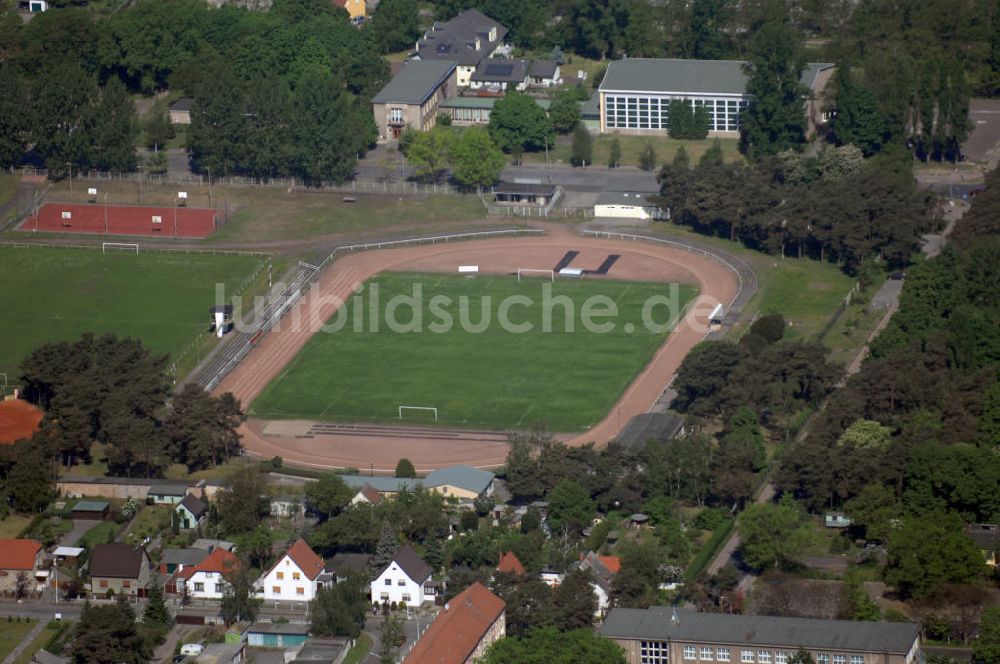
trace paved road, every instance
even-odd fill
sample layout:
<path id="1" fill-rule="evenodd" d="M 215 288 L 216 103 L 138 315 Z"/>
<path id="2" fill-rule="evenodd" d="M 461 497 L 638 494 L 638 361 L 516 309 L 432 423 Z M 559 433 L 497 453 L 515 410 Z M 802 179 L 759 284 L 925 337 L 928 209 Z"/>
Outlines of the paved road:
<path id="1" fill-rule="evenodd" d="M 89 531 L 102 522 L 98 520 L 73 520 L 73 529 L 60 538 L 59 543 L 62 546 L 75 546 L 78 541 Z"/>

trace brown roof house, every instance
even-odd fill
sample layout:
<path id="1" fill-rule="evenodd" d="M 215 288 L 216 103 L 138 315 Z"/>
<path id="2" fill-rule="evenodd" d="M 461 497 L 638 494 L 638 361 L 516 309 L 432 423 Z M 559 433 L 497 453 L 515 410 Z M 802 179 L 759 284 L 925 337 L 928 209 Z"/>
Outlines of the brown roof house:
<path id="1" fill-rule="evenodd" d="M 470 664 L 483 655 L 490 645 L 505 636 L 505 603 L 477 581 L 447 603 L 428 629 L 403 659 L 403 664 Z"/>
<path id="2" fill-rule="evenodd" d="M 22 588 L 23 592 L 35 592 L 40 581 L 39 574 L 45 551 L 40 542 L 30 539 L 0 539 L 0 595 L 12 595 L 17 594 L 19 576 L 22 580 Z M 24 588 L 24 581 L 28 583 Z"/>
<path id="3" fill-rule="evenodd" d="M 91 591 L 97 598 L 124 594 L 128 596 L 145 597 L 150 579 L 149 560 L 144 549 L 120 543 L 98 544 L 94 547 L 90 560 Z"/>

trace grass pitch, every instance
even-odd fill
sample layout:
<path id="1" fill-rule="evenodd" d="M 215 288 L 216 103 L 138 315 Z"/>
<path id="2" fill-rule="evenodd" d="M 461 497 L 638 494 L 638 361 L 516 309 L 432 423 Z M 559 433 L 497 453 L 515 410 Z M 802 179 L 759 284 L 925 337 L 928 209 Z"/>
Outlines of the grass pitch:
<path id="1" fill-rule="evenodd" d="M 103 253 L 97 250 L 0 247 L 0 372 L 8 372 L 10 381 L 16 377 L 20 361 L 36 347 L 46 342 L 77 339 L 84 332 L 109 333 L 139 338 L 152 352 L 177 354 L 209 326 L 208 308 L 214 304 L 216 283 L 225 283 L 227 293 L 232 293 L 260 262 L 260 257 L 162 253 Z"/>
<path id="2" fill-rule="evenodd" d="M 519 282 L 512 276 L 463 277 L 437 274 L 384 273 L 367 282 L 361 295 L 352 298 L 342 310 L 340 331 L 316 334 L 288 367 L 265 390 L 252 405 L 251 413 L 263 417 L 387 423 L 434 423 L 432 414 L 413 411 L 398 419 L 399 405 L 437 407 L 440 425 L 498 428 L 522 427 L 544 420 L 552 431 L 582 431 L 600 421 L 665 339 L 667 330 L 651 331 L 643 322 L 643 305 L 653 296 L 671 297 L 680 312 L 696 294 L 696 286 L 592 279 L 565 279 L 531 278 Z M 412 295 L 415 283 L 421 286 L 420 333 L 387 330 L 386 317 L 393 296 Z M 582 324 L 583 304 L 593 296 L 605 296 L 617 306 L 618 316 L 592 320 L 598 323 L 612 322 L 614 329 L 603 333 L 586 330 Z M 564 306 L 551 306 L 549 333 L 545 330 L 543 287 L 551 287 L 550 299 L 567 295 L 574 308 L 572 329 L 567 330 Z M 505 330 L 498 320 L 503 300 L 513 296 L 527 296 L 532 304 L 511 306 L 508 319 L 516 325 L 530 323 L 533 329 L 519 333 Z M 467 321 L 478 324 L 488 310 L 490 323 L 479 333 L 460 323 L 463 296 Z M 415 325 L 414 310 L 404 306 L 396 310 L 395 320 Z M 661 325 L 671 318 L 665 305 L 653 309 L 652 320 Z M 456 323 L 448 332 L 435 332 L 431 326 L 444 320 L 445 313 Z M 381 324 L 376 331 L 369 322 L 373 311 Z M 448 296 L 450 303 L 434 303 L 435 296 Z"/>

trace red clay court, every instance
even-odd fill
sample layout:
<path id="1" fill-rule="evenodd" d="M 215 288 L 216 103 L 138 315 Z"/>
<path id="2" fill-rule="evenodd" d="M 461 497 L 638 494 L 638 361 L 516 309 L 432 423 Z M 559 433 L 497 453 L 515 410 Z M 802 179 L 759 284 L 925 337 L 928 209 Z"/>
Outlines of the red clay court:
<path id="1" fill-rule="evenodd" d="M 44 412 L 25 401 L 18 399 L 11 399 L 4 401 L 0 401 L 0 444 L 11 444 L 20 439 L 30 438 L 38 428 Z"/>
<path id="2" fill-rule="evenodd" d="M 205 238 L 216 230 L 216 210 L 208 208 L 132 206 L 67 203 L 50 203 L 41 206 L 36 215 L 27 217 L 20 226 L 21 231 L 32 231 L 81 233 L 159 237 Z"/>

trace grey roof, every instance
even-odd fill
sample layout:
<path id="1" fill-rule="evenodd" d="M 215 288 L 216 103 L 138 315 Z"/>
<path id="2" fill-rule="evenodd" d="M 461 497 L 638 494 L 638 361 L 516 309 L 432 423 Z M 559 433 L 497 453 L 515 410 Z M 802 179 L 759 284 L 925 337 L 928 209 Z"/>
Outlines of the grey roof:
<path id="1" fill-rule="evenodd" d="M 67 664 L 71 661 L 69 658 L 58 656 L 49 652 L 44 649 L 42 649 L 33 654 L 32 661 L 38 664 Z"/>
<path id="2" fill-rule="evenodd" d="M 746 95 L 747 77 L 743 70 L 744 61 L 629 58 L 610 62 L 599 89 L 603 91 L 672 93 L 679 94 L 711 94 Z M 820 71 L 832 67 L 830 63 L 808 63 L 801 77 L 802 84 L 812 89 Z"/>
<path id="3" fill-rule="evenodd" d="M 580 106 L 581 117 L 584 119 L 599 119 L 600 115 L 600 106 L 599 94 L 595 92 L 589 99 L 581 103 Z"/>
<path id="4" fill-rule="evenodd" d="M 439 105 L 440 108 L 473 108 L 492 109 L 498 99 L 503 98 L 498 96 L 482 97 L 464 96 L 462 97 L 456 97 L 444 100 Z M 541 109 L 548 111 L 551 105 L 551 100 L 535 97 L 531 97 Z"/>
<path id="5" fill-rule="evenodd" d="M 257 622 L 249 626 L 248 633 L 284 634 L 293 635 L 307 635 L 309 632 L 309 625 L 302 623 L 273 623 Z"/>
<path id="6" fill-rule="evenodd" d="M 593 551 L 589 551 L 582 560 L 579 569 L 591 571 L 596 582 L 606 593 L 610 593 L 614 574 L 601 560 L 598 554 Z"/>
<path id="7" fill-rule="evenodd" d="M 208 508 L 207 504 L 198 497 L 189 494 L 182 499 L 179 504 L 187 509 L 197 518 L 199 518 L 207 512 Z"/>
<path id="8" fill-rule="evenodd" d="M 595 205 L 624 205 L 648 207 L 654 206 L 646 199 L 657 192 L 635 192 L 613 191 L 603 191 L 598 195 Z"/>
<path id="9" fill-rule="evenodd" d="M 393 560 L 411 580 L 421 584 L 428 580 L 432 574 L 432 570 L 409 545 L 404 545 L 398 549 L 393 557 Z M 387 564 L 376 576 L 379 576 L 388 568 Z"/>
<path id="10" fill-rule="evenodd" d="M 383 476 L 342 475 L 341 477 L 350 488 L 360 490 L 366 483 L 380 493 L 397 493 L 404 489 L 411 490 L 417 487 L 418 480 L 407 478 L 399 478 Z"/>
<path id="11" fill-rule="evenodd" d="M 508 194 L 539 195 L 553 196 L 558 186 L 553 184 L 537 183 L 500 182 L 493 187 L 493 193 Z"/>
<path id="12" fill-rule="evenodd" d="M 507 33 L 507 28 L 475 9 L 468 9 L 447 22 L 436 22 L 417 43 L 417 55 L 424 60 L 438 59 L 453 60 L 464 66 L 474 66 L 487 56 L 502 42 Z M 488 37 L 491 28 L 496 28 L 496 39 L 491 41 Z M 481 48 L 475 49 L 475 43 L 478 36 Z"/>
<path id="13" fill-rule="evenodd" d="M 486 490 L 494 478 L 494 473 L 466 465 L 458 465 L 431 471 L 424 480 L 424 484 L 429 487 L 448 485 L 454 486 L 477 493 L 481 493 Z"/>
<path id="14" fill-rule="evenodd" d="M 201 653 L 195 659 L 196 664 L 227 664 L 234 659 L 238 653 L 242 651 L 244 647 L 244 643 L 213 643 L 205 646 Z"/>
<path id="15" fill-rule="evenodd" d="M 170 108 L 171 111 L 190 111 L 193 103 L 193 98 L 189 97 L 182 97 L 171 105 Z"/>
<path id="16" fill-rule="evenodd" d="M 919 625 L 910 623 L 846 621 L 764 616 L 697 613 L 680 609 L 676 610 L 679 621 L 671 621 L 674 608 L 658 606 L 644 610 L 619 608 L 611 610 L 599 632 L 609 638 L 654 640 L 782 647 L 790 649 L 804 648 L 837 652 L 886 652 L 900 654 L 907 653 L 919 634 Z"/>
<path id="17" fill-rule="evenodd" d="M 228 541 L 216 539 L 198 538 L 192 544 L 192 548 L 203 549 L 207 551 L 213 550 L 216 548 L 222 548 L 228 551 L 232 552 L 235 547 L 234 543 Z"/>
<path id="18" fill-rule="evenodd" d="M 58 482 L 63 483 L 94 484 L 101 484 L 127 486 L 146 486 L 152 489 L 169 489 L 186 488 L 194 484 L 182 481 L 170 480 L 138 478 L 81 476 L 67 475 L 59 478 Z"/>
<path id="19" fill-rule="evenodd" d="M 108 501 L 94 500 L 81 500 L 75 503 L 71 511 L 76 512 L 88 511 L 89 512 L 101 512 L 106 510 L 110 507 Z"/>
<path id="20" fill-rule="evenodd" d="M 176 564 L 188 566 L 196 565 L 203 561 L 210 554 L 206 549 L 194 548 L 171 548 L 163 550 L 160 561 L 164 564 Z"/>
<path id="21" fill-rule="evenodd" d="M 531 62 L 529 70 L 529 76 L 536 78 L 553 78 L 559 65 L 553 60 L 535 60 Z"/>
<path id="22" fill-rule="evenodd" d="M 330 559 L 326 561 L 325 569 L 339 574 L 349 572 L 363 573 L 367 568 L 372 556 L 368 554 L 356 553 L 337 553 Z"/>
<path id="23" fill-rule="evenodd" d="M 168 484 L 163 483 L 153 484 L 148 491 L 148 495 L 177 496 L 183 496 L 187 494 L 187 490 L 190 485 L 186 483 L 177 482 L 173 482 Z"/>
<path id="24" fill-rule="evenodd" d="M 989 524 L 976 524 L 970 525 L 967 529 L 967 534 L 976 544 L 982 550 L 989 550 L 1000 549 L 1000 526 Z"/>
<path id="25" fill-rule="evenodd" d="M 471 77 L 471 81 L 490 83 L 522 83 L 527 76 L 527 62 L 521 59 L 515 60 L 486 59 L 479 64 Z"/>
<path id="26" fill-rule="evenodd" d="M 680 431 L 684 424 L 684 418 L 670 413 L 646 413 L 632 417 L 616 438 L 618 442 L 631 449 L 640 450 L 648 441 L 667 442 L 673 439 Z"/>
<path id="27" fill-rule="evenodd" d="M 342 638 L 309 638 L 305 643 L 297 654 L 293 662 L 324 662 L 328 663 L 336 661 L 339 655 L 348 647 L 347 640 Z"/>
<path id="28" fill-rule="evenodd" d="M 390 82 L 377 93 L 373 99 L 373 103 L 421 104 L 428 99 L 441 84 L 448 79 L 457 64 L 453 61 L 447 60 L 410 60 Z"/>

